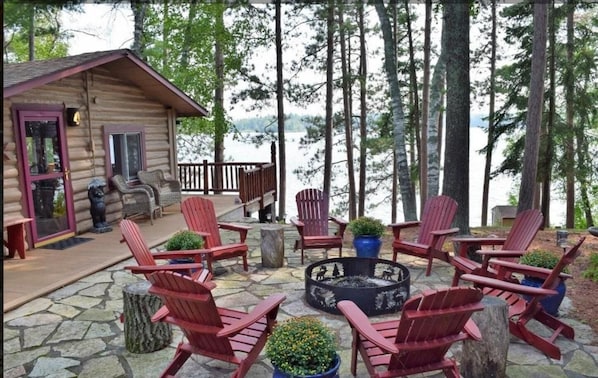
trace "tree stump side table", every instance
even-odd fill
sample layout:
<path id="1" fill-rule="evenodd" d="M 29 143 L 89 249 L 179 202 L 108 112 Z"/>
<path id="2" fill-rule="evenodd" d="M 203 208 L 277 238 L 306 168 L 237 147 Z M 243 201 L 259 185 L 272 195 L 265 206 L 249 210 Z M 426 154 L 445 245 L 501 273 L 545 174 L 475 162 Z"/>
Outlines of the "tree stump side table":
<path id="1" fill-rule="evenodd" d="M 263 226 L 260 231 L 261 237 L 261 248 L 262 266 L 269 268 L 278 268 L 283 267 L 284 253 L 284 230 L 282 226 L 274 225 L 269 226 Z"/>
<path id="2" fill-rule="evenodd" d="M 123 288 L 123 305 L 125 346 L 128 351 L 134 353 L 150 353 L 165 348 L 171 343 L 172 337 L 172 330 L 170 324 L 161 322 L 152 323 L 151 318 L 157 310 L 161 308 L 162 302 L 160 298 L 149 293 L 150 282 L 145 280 L 134 283 L 128 285 Z"/>
<path id="3" fill-rule="evenodd" d="M 462 355 L 460 367 L 460 374 L 465 378 L 475 378 L 479 377 L 492 378 L 499 378 L 506 377 L 507 354 L 509 346 L 510 336 L 508 321 L 508 305 L 504 300 L 496 297 L 485 296 L 482 301 L 485 310 L 474 313 L 471 318 L 476 324 L 481 331 L 482 341 L 467 340 L 463 341 Z"/>

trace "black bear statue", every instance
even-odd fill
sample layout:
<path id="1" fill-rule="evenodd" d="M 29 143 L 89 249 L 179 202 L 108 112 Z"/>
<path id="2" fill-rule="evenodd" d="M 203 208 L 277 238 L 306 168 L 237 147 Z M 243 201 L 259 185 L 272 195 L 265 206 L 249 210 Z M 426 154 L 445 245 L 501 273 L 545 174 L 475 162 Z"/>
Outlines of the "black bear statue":
<path id="1" fill-rule="evenodd" d="M 104 200 L 104 188 L 106 184 L 104 180 L 95 177 L 88 185 L 88 197 L 90 201 L 90 212 L 92 217 L 93 225 L 92 232 L 101 233 L 112 231 L 112 229 L 106 221 L 106 206 Z"/>

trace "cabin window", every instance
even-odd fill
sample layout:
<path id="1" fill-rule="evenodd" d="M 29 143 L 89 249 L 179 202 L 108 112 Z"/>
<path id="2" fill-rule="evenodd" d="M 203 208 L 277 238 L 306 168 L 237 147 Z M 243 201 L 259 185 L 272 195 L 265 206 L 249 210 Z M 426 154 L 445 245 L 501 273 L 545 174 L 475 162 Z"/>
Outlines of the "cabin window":
<path id="1" fill-rule="evenodd" d="M 145 136 L 142 128 L 128 127 L 115 127 L 105 127 L 105 141 L 108 148 L 107 155 L 107 173 L 109 177 L 120 174 L 124 177 L 126 181 L 137 181 L 137 171 L 145 169 L 145 160 L 144 156 L 145 146 Z"/>

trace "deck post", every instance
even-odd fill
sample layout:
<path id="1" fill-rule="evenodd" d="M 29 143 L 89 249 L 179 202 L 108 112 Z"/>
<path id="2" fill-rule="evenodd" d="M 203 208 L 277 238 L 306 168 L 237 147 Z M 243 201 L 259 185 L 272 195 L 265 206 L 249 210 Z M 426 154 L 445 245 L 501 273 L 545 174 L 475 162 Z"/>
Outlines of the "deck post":
<path id="1" fill-rule="evenodd" d="M 209 194 L 209 176 L 208 161 L 204 159 L 203 162 L 203 187 L 204 187 L 203 191 L 205 195 Z"/>

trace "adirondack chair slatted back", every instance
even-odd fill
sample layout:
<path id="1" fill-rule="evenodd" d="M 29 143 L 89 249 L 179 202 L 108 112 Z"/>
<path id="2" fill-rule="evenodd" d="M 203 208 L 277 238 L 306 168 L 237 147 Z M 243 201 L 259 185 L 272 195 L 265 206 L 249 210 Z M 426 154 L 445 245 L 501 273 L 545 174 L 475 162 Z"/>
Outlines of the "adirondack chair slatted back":
<path id="1" fill-rule="evenodd" d="M 182 210 L 186 223 L 191 231 L 209 233 L 209 235 L 204 237 L 205 244 L 203 248 L 214 248 L 222 245 L 215 209 L 212 201 L 201 197 L 191 197 L 182 202 Z"/>
<path id="2" fill-rule="evenodd" d="M 419 344 L 421 348 L 411 349 L 405 349 L 396 355 L 392 355 L 389 365 L 389 370 L 423 366 L 437 362 L 443 359 L 448 350 L 454 342 L 466 339 L 467 335 L 462 332 L 466 323 L 474 312 L 483 310 L 483 306 L 480 301 L 484 297 L 480 290 L 472 288 L 455 287 L 450 289 L 437 291 L 429 290 L 416 297 L 411 298 L 404 304 L 395 342 L 398 346 L 411 343 L 415 345 Z"/>
<path id="3" fill-rule="evenodd" d="M 304 189 L 296 194 L 296 201 L 299 220 L 304 223 L 304 236 L 315 236 L 328 235 L 329 231 L 328 223 L 329 219 L 329 199 L 327 194 L 317 189 L 309 188 L 311 189 Z"/>
<path id="4" fill-rule="evenodd" d="M 522 251 L 527 250 L 540 228 L 543 221 L 543 215 L 538 209 L 530 209 L 522 212 L 517 215 L 502 247 L 503 250 L 509 250 Z M 516 260 L 514 259 L 504 259 L 507 260 Z"/>
<path id="5" fill-rule="evenodd" d="M 123 238 L 137 262 L 141 266 L 155 266 L 156 263 L 148 246 L 143 238 L 138 225 L 133 221 L 124 219 L 120 223 L 121 231 Z M 146 276 L 148 279 L 149 272 Z"/>
<path id="6" fill-rule="evenodd" d="M 425 204 L 421 219 L 419 234 L 417 242 L 424 245 L 431 245 L 433 238 L 431 233 L 432 231 L 449 229 L 450 228 L 457 211 L 458 205 L 456 201 L 450 197 L 446 196 L 437 196 L 428 199 Z M 439 237 L 436 244 L 431 247 L 441 250 L 446 237 Z"/>
<path id="7" fill-rule="evenodd" d="M 169 313 L 167 321 L 179 326 L 190 344 L 201 351 L 234 357 L 234 351 L 228 338 L 215 336 L 224 326 L 223 322 L 210 290 L 201 283 L 195 282 L 188 278 L 172 272 L 162 272 L 158 274 L 152 274 L 149 279 L 152 284 L 149 292 L 160 297 L 167 308 Z"/>

